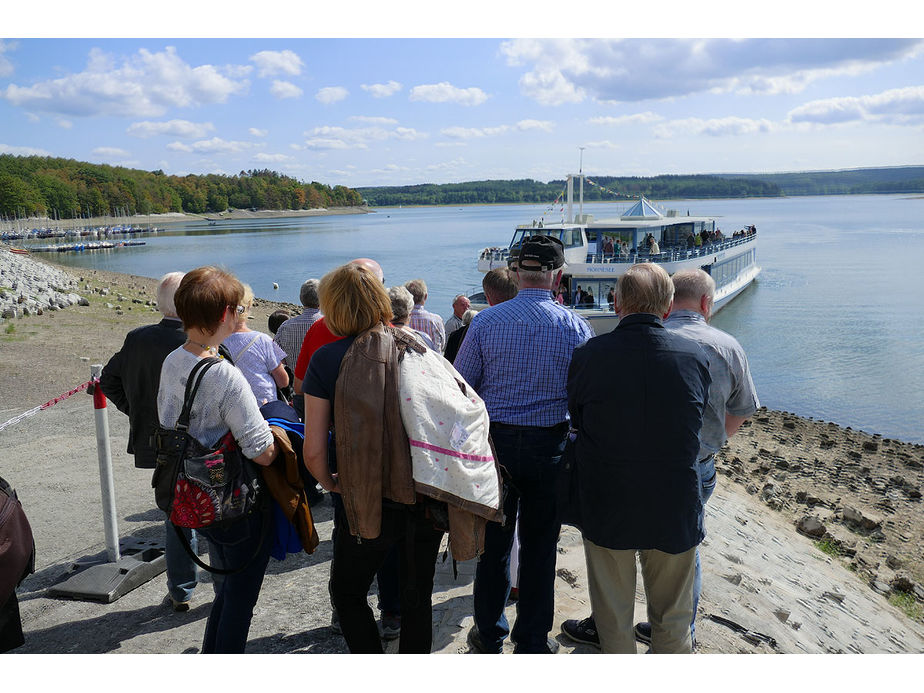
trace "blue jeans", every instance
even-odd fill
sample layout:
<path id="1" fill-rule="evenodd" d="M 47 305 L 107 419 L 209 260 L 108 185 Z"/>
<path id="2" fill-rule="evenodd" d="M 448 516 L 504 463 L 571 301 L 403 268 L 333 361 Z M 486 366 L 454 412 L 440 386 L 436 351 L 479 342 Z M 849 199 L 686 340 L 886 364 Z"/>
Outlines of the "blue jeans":
<path id="1" fill-rule="evenodd" d="M 557 545 L 560 529 L 556 511 L 556 483 L 567 432 L 566 424 L 549 428 L 508 426 L 501 424 L 491 424 L 491 434 L 500 465 L 505 468 L 510 477 L 505 483 L 504 524 L 489 522 L 486 527 L 484 552 L 477 563 L 474 587 L 474 619 L 483 645 L 488 652 L 500 652 L 505 638 L 510 634 L 517 653 L 547 652 L 547 638 L 554 621 L 554 586 Z M 511 585 L 509 564 L 516 523 L 520 542 L 517 616 L 512 634 L 504 612 Z"/>
<path id="2" fill-rule="evenodd" d="M 711 455 L 697 464 L 700 483 L 700 490 L 703 508 L 703 516 L 705 513 L 705 506 L 715 489 L 716 483 L 716 475 L 714 455 Z M 695 558 L 695 568 L 693 588 L 693 620 L 691 624 L 691 633 L 695 642 L 695 621 L 698 604 L 701 593 L 701 585 L 702 581 L 699 551 L 697 546 Z"/>
<path id="3" fill-rule="evenodd" d="M 165 553 L 168 594 L 177 602 L 185 602 L 189 601 L 198 582 L 198 576 L 197 567 L 176 534 L 176 530 L 168 517 L 165 521 Z M 195 531 L 187 528 L 180 528 L 188 540 L 193 551 L 197 551 L 197 536 Z"/>
<path id="4" fill-rule="evenodd" d="M 253 609 L 257 601 L 272 548 L 272 527 L 264 533 L 264 524 L 273 521 L 268 510 L 255 511 L 226 528 L 207 528 L 198 531 L 210 542 L 210 559 L 214 567 L 235 569 L 249 560 L 244 570 L 224 576 L 208 617 L 202 649 L 202 653 L 243 653 L 246 643 L 253 614 Z"/>

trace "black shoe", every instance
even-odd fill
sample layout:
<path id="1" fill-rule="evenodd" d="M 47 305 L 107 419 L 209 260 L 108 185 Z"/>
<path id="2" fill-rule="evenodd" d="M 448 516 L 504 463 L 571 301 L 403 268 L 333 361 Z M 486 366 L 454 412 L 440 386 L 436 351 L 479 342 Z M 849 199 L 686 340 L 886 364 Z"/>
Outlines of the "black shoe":
<path id="1" fill-rule="evenodd" d="M 488 651 L 482 641 L 477 628 L 474 624 L 470 629 L 467 635 L 467 643 L 471 652 L 481 654 L 499 654 L 501 650 L 493 651 Z"/>
<path id="2" fill-rule="evenodd" d="M 599 638 L 593 616 L 581 620 L 573 619 L 566 620 L 561 627 L 562 632 L 570 639 L 576 642 L 590 645 L 596 647 L 600 647 Z"/>
<path id="3" fill-rule="evenodd" d="M 521 649 L 518 644 L 514 649 L 514 654 L 557 654 L 560 649 L 560 643 L 555 639 L 551 637 L 547 637 L 546 643 L 543 649 L 536 651 L 528 650 Z"/>
<path id="4" fill-rule="evenodd" d="M 636 641 L 642 644 L 649 645 L 651 644 L 651 625 L 647 622 L 641 622 L 636 624 L 635 623 L 634 632 Z"/>

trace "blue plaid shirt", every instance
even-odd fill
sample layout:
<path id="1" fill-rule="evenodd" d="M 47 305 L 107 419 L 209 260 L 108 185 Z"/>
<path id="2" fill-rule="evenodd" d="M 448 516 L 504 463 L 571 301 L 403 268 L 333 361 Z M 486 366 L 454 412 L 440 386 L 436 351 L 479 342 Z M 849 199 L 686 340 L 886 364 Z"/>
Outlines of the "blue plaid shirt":
<path id="1" fill-rule="evenodd" d="M 568 419 L 566 383 L 573 350 L 594 335 L 589 324 L 577 314 L 555 302 L 549 290 L 525 288 L 520 290 L 516 297 L 480 312 L 473 319 L 453 364 L 467 382 L 472 385 L 485 402 L 492 422 L 529 426 L 553 426 Z"/>

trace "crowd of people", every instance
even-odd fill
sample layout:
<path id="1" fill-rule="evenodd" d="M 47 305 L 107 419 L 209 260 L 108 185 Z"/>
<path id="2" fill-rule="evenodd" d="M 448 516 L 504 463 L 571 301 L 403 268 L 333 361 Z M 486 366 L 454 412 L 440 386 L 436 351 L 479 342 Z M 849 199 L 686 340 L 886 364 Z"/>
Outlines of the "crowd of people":
<path id="1" fill-rule="evenodd" d="M 562 522 L 577 526 L 584 536 L 592 615 L 562 624 L 565 636 L 610 652 L 634 652 L 637 639 L 650 644 L 651 652 L 691 652 L 701 577 L 697 547 L 704 537 L 704 505 L 715 485 L 714 453 L 759 406 L 743 350 L 732 337 L 708 325 L 715 282 L 701 270 L 669 276 L 656 263 L 632 266 L 608 297 L 621 321 L 611 333 L 595 336 L 586 320 L 562 305 L 563 245 L 555 238 L 535 235 L 524 243 L 515 267 L 488 271 L 481 284 L 489 307 L 477 312 L 464 294 L 454 296 L 448 320 L 427 309 L 427 282 L 418 278 L 390 287 L 378 262 L 361 257 L 301 285 L 301 314 L 270 316 L 270 336 L 249 326 L 253 292 L 228 272 L 212 266 L 164 276 L 157 289 L 161 323 L 133 330 L 103 371 L 99 386 L 130 420 L 129 450 L 139 468 L 155 467 L 151 431 L 176 425 L 188 377 L 199 360 L 221 355 L 222 362 L 204 374 L 193 407 L 189 435 L 211 448 L 230 431 L 244 455 L 259 465 L 270 465 L 278 452 L 273 416 L 305 425 L 298 455 L 312 504 L 329 497 L 334 509 L 329 587 L 333 624 L 352 653 L 382 653 L 382 639 L 398 639 L 400 653 L 429 653 L 432 643 L 432 590 L 437 552 L 459 509 L 441 500 L 423 497 L 413 475 L 407 428 L 400 414 L 401 363 L 407 350 L 434 351 L 487 413 L 494 463 L 504 484 L 495 519 L 483 523 L 470 548 L 477 555 L 469 646 L 474 653 L 500 653 L 508 636 L 516 653 L 554 653 L 554 591 L 557 545 Z M 270 553 L 264 524 L 281 520 L 263 505 L 240 520 L 195 531 L 176 527 L 166 518 L 167 608 L 186 611 L 199 578 L 192 554 L 204 539 L 212 566 L 226 569 L 213 577 L 214 595 L 201 652 L 243 652 Z M 648 597 L 649 623 L 632 624 L 636 555 L 640 557 Z M 517 617 L 511 628 L 505 610 L 515 584 Z M 373 581 L 377 584 L 380 626 L 368 600 Z M 606 366 L 615 359 L 638 367 L 616 371 Z"/>

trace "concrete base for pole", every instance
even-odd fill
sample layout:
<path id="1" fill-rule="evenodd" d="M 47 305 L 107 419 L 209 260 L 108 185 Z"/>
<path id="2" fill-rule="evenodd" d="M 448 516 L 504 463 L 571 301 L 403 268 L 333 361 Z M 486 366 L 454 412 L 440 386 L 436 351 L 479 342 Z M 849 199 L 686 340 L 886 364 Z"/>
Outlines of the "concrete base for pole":
<path id="1" fill-rule="evenodd" d="M 119 541 L 120 557 L 116 562 L 109 562 L 106 555 L 87 557 L 74 562 L 69 568 L 70 576 L 63 582 L 48 589 L 46 593 L 48 597 L 95 601 L 110 603 L 155 577 L 166 570 L 165 546 L 162 541 L 157 541 L 126 537 Z"/>

